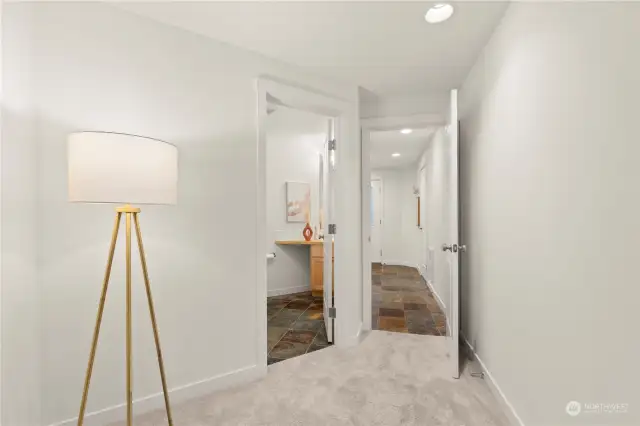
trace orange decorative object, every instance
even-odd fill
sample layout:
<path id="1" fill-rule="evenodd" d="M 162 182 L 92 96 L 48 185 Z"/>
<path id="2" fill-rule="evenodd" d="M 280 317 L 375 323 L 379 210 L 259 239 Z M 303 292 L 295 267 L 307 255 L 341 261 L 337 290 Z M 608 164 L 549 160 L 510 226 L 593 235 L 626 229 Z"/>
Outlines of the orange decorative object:
<path id="1" fill-rule="evenodd" d="M 310 241 L 313 235 L 313 231 L 309 224 L 308 222 L 303 230 L 303 237 L 304 237 L 306 241 Z"/>

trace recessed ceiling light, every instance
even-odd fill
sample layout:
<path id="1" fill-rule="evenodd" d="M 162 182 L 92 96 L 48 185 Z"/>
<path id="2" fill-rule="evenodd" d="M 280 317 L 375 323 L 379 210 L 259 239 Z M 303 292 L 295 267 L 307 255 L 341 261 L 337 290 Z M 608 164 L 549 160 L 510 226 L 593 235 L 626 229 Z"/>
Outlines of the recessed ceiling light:
<path id="1" fill-rule="evenodd" d="M 398 157 L 402 154 L 398 153 L 394 153 L 393 152 L 392 157 Z"/>
<path id="2" fill-rule="evenodd" d="M 450 18 L 453 14 L 454 10 L 452 5 L 447 3 L 442 3 L 432 6 L 425 15 L 425 20 L 429 23 L 433 24 L 443 22 Z"/>
<path id="3" fill-rule="evenodd" d="M 406 128 L 399 131 L 403 134 L 408 134 L 412 133 L 412 129 L 408 128 Z"/>

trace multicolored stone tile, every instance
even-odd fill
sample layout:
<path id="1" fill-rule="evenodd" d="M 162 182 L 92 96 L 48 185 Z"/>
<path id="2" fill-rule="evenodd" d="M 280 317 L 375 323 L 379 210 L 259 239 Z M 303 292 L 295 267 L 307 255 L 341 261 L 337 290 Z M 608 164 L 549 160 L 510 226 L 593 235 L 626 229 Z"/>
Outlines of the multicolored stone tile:
<path id="1" fill-rule="evenodd" d="M 327 340 L 323 312 L 323 298 L 315 297 L 309 292 L 286 295 L 267 298 L 268 350 L 268 365 L 313 351 L 325 348 L 330 345 Z"/>
<path id="2" fill-rule="evenodd" d="M 272 326 L 274 327 L 268 327 L 268 350 L 270 350 L 278 343 L 288 330 L 287 328 L 282 327 L 278 327 Z"/>
<path id="3" fill-rule="evenodd" d="M 446 318 L 434 296 L 424 280 L 416 269 L 402 266 L 386 266 L 378 264 L 372 264 L 372 329 L 427 335 L 446 335 Z"/>
<path id="4" fill-rule="evenodd" d="M 301 315 L 300 320 L 316 320 L 318 321 L 323 319 L 324 315 L 322 310 L 318 311 L 314 311 L 316 310 L 311 311 L 307 310 Z"/>
<path id="5" fill-rule="evenodd" d="M 291 311 L 284 309 L 278 313 L 268 320 L 268 325 L 279 327 L 285 327 L 289 328 L 300 316 L 302 313 L 298 311 Z"/>
<path id="6" fill-rule="evenodd" d="M 382 303 L 399 303 L 403 302 L 402 295 L 401 293 L 397 292 L 389 292 L 383 291 L 382 294 Z"/>
<path id="7" fill-rule="evenodd" d="M 307 344 L 298 342 L 294 342 L 285 340 L 280 340 L 269 353 L 268 356 L 276 359 L 281 360 L 287 359 L 305 354 L 311 343 Z"/>
<path id="8" fill-rule="evenodd" d="M 304 330 L 311 331 L 315 333 L 319 330 L 323 322 L 318 320 L 314 320 L 298 319 L 291 327 L 292 330 Z"/>
<path id="9" fill-rule="evenodd" d="M 415 303 L 404 303 L 404 309 L 408 311 L 412 311 L 416 310 L 421 311 L 428 311 L 427 304 Z"/>
<path id="10" fill-rule="evenodd" d="M 380 316 L 378 321 L 380 329 L 390 331 L 394 331 L 407 332 L 404 330 L 407 330 L 405 318 L 404 317 L 400 318 L 396 317 L 388 317 Z"/>
<path id="11" fill-rule="evenodd" d="M 404 318 L 404 310 L 400 309 L 396 309 L 382 308 L 383 307 L 379 308 L 379 316 L 384 317 L 397 317 Z"/>
<path id="12" fill-rule="evenodd" d="M 311 344 L 315 337 L 317 332 L 313 331 L 303 330 L 289 330 L 282 338 L 281 340 L 293 342 L 307 344 Z"/>

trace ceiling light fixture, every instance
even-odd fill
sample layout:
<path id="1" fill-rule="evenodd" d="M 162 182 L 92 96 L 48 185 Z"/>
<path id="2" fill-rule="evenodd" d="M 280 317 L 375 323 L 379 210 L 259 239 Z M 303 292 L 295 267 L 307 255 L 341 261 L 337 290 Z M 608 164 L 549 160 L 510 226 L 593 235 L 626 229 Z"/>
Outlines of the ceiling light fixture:
<path id="1" fill-rule="evenodd" d="M 392 157 L 398 157 L 402 154 L 398 153 L 394 153 L 393 152 Z"/>
<path id="2" fill-rule="evenodd" d="M 452 5 L 447 3 L 436 4 L 429 9 L 425 15 L 425 20 L 429 23 L 434 24 L 443 22 L 447 20 L 453 15 L 454 9 Z"/>
<path id="3" fill-rule="evenodd" d="M 412 133 L 412 129 L 408 128 L 406 128 L 399 131 L 403 134 L 408 134 Z"/>

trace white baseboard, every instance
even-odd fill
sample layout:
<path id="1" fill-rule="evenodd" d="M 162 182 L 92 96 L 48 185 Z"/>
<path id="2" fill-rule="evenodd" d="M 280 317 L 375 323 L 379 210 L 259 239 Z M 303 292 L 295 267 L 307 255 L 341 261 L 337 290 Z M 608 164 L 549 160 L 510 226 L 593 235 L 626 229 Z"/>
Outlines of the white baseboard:
<path id="1" fill-rule="evenodd" d="M 437 301 L 440 308 L 443 312 L 446 312 L 446 306 L 442 299 L 435 289 L 435 288 L 433 284 L 430 280 L 425 279 L 429 288 L 434 295 L 436 300 Z"/>
<path id="2" fill-rule="evenodd" d="M 267 371 L 266 366 L 260 366 L 254 365 L 185 385 L 174 388 L 169 390 L 171 405 L 173 406 L 183 401 L 195 398 L 223 389 L 248 383 L 264 376 Z M 126 402 L 110 407 L 85 414 L 85 426 L 101 426 L 126 419 Z M 136 415 L 159 409 L 164 409 L 164 400 L 162 392 L 133 400 L 133 408 Z M 71 426 L 77 424 L 78 418 L 73 418 L 54 423 L 48 426 Z"/>
<path id="3" fill-rule="evenodd" d="M 427 270 L 426 265 L 423 271 L 423 268 L 418 268 L 418 270 L 420 274 L 425 281 L 425 282 L 429 283 L 429 280 L 427 274 Z"/>
<path id="4" fill-rule="evenodd" d="M 337 343 L 337 346 L 342 347 L 348 347 L 355 346 L 361 342 L 361 339 L 364 334 L 363 329 L 363 321 L 359 325 L 357 333 L 355 335 L 341 338 Z"/>
<path id="5" fill-rule="evenodd" d="M 445 315 L 447 318 L 446 324 L 448 333 L 447 336 L 452 336 L 451 322 L 449 317 L 447 314 L 446 306 L 442 299 L 435 289 L 434 285 L 431 281 L 425 278 L 427 285 L 431 291 L 434 295 L 437 302 L 441 310 Z"/>
<path id="6" fill-rule="evenodd" d="M 417 268 L 416 264 L 412 262 L 396 260 L 383 260 L 382 263 L 383 265 L 404 266 L 408 267 Z"/>
<path id="7" fill-rule="evenodd" d="M 482 360 L 475 351 L 475 349 L 463 334 L 461 336 L 465 342 L 485 374 L 486 380 L 490 390 L 496 399 L 501 402 L 505 409 L 503 410 L 509 419 L 511 425 L 526 426 L 522 420 L 518 415 L 515 409 L 499 386 L 497 382 Z"/>
<path id="8" fill-rule="evenodd" d="M 288 287 L 280 289 L 267 290 L 267 297 L 277 296 L 290 294 L 311 291 L 311 287 L 308 285 L 303 285 L 305 286 Z"/>
<path id="9" fill-rule="evenodd" d="M 427 265 L 422 264 L 418 264 L 416 267 L 420 275 L 427 281 Z"/>

